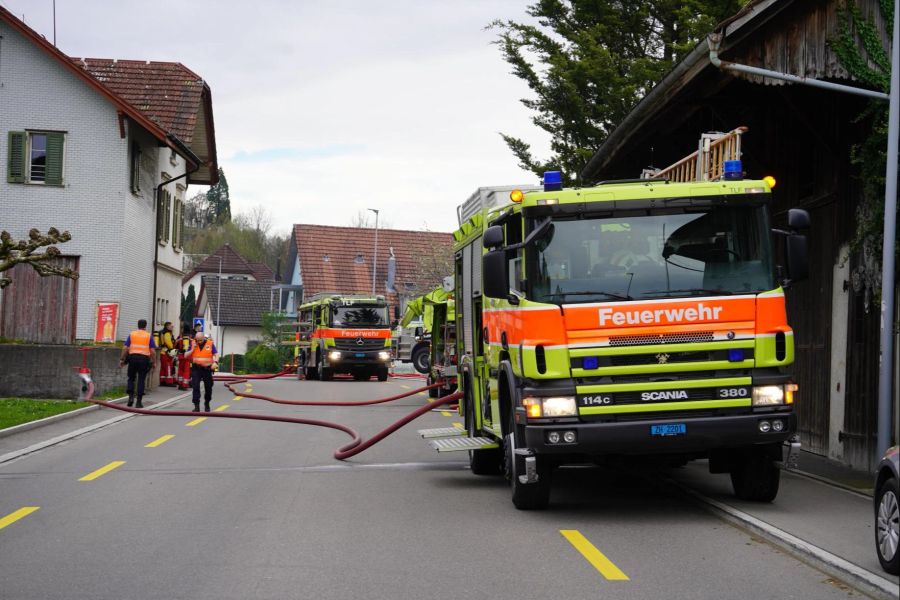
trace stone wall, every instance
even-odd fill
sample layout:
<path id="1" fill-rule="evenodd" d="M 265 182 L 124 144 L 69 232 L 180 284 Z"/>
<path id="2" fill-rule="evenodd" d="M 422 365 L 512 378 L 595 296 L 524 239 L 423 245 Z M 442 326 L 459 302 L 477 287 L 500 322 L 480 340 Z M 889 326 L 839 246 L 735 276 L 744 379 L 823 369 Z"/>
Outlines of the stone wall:
<path id="1" fill-rule="evenodd" d="M 77 368 L 82 364 L 82 348 L 74 346 L 0 344 L 0 397 L 68 398 L 75 399 L 79 392 L 79 381 Z M 101 393 L 126 384 L 126 368 L 119 369 L 117 364 L 122 349 L 114 347 L 98 347 L 87 351 L 87 365 L 91 370 L 96 393 Z"/>

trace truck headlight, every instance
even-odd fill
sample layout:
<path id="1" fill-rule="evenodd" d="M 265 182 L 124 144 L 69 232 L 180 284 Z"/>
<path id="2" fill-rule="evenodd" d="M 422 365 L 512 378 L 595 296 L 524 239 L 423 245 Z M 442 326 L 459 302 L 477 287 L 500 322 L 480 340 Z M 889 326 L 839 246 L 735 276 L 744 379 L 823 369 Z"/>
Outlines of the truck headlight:
<path id="1" fill-rule="evenodd" d="M 329 360 L 333 361 L 337 361 L 341 359 L 342 356 L 340 351 L 332 351 L 328 353 Z"/>
<path id="2" fill-rule="evenodd" d="M 577 409 L 575 398 L 570 396 L 566 397 L 558 396 L 560 397 L 547 397 L 541 398 L 529 397 L 522 399 L 528 418 L 555 417 L 562 417 L 577 416 Z"/>
<path id="3" fill-rule="evenodd" d="M 784 387 L 780 385 L 771 385 L 767 386 L 758 386 L 753 388 L 752 401 L 752 406 L 765 406 L 780 405 L 784 404 Z"/>
<path id="4" fill-rule="evenodd" d="M 379 360 L 385 361 L 390 359 L 390 353 L 386 351 L 379 351 L 378 356 Z"/>

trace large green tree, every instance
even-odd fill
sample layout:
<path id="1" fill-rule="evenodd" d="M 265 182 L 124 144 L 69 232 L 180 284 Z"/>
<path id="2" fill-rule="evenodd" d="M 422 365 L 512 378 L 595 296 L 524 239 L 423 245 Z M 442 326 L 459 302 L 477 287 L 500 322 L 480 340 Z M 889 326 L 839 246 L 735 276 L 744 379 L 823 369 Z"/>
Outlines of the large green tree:
<path id="1" fill-rule="evenodd" d="M 207 211 L 206 223 L 215 224 L 222 224 L 231 221 L 231 211 L 229 187 L 223 170 L 220 166 L 218 170 L 218 182 L 206 191 Z"/>
<path id="2" fill-rule="evenodd" d="M 534 156 L 529 144 L 514 135 L 500 133 L 522 167 L 539 175 L 552 168 L 562 171 L 567 183 L 579 183 L 580 171 L 616 126 L 654 85 L 719 22 L 738 11 L 744 2 L 740 0 L 539 0 L 528 8 L 528 14 L 536 19 L 538 24 L 496 20 L 490 26 L 499 32 L 497 42 L 504 58 L 512 67 L 512 73 L 526 82 L 534 95 L 520 101 L 535 113 L 533 123 L 551 135 L 551 156 L 545 159 Z"/>

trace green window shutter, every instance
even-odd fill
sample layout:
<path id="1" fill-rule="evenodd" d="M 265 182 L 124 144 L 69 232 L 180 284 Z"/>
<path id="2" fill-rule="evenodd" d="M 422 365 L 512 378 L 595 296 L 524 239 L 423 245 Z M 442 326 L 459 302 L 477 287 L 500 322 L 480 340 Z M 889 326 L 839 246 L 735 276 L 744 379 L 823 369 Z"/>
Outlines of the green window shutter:
<path id="1" fill-rule="evenodd" d="M 63 172 L 64 140 L 65 134 L 58 132 L 51 132 L 47 134 L 46 161 L 46 167 L 45 184 L 50 185 L 62 185 L 63 181 Z"/>
<path id="2" fill-rule="evenodd" d="M 8 134 L 8 164 L 7 181 L 10 183 L 25 183 L 25 167 L 26 133 L 19 131 L 10 131 Z"/>
<path id="3" fill-rule="evenodd" d="M 168 191 L 165 194 L 165 204 L 164 209 L 165 213 L 164 230 L 164 240 L 168 242 L 170 238 L 169 233 L 170 221 L 171 199 L 171 195 Z"/>
<path id="4" fill-rule="evenodd" d="M 164 224 L 164 192 L 160 189 L 157 198 L 157 238 L 160 242 L 163 240 L 164 232 L 163 228 Z"/>

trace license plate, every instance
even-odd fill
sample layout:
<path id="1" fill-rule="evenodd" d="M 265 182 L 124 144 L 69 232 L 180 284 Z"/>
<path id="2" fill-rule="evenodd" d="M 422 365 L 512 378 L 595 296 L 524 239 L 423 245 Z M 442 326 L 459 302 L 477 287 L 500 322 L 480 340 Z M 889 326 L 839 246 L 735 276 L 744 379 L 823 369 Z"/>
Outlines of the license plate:
<path id="1" fill-rule="evenodd" d="M 651 435 L 656 436 L 667 436 L 682 435 L 686 434 L 686 424 L 680 423 L 682 424 L 671 424 L 651 425 Z"/>
<path id="2" fill-rule="evenodd" d="M 359 357 L 359 358 L 367 356 L 364 354 L 366 353 L 355 353 L 355 357 Z"/>

